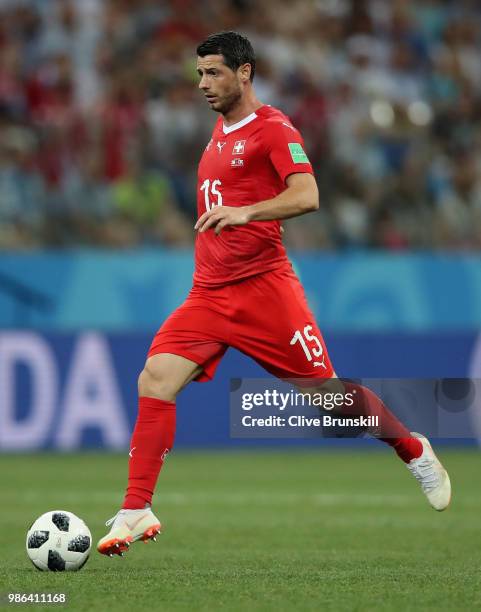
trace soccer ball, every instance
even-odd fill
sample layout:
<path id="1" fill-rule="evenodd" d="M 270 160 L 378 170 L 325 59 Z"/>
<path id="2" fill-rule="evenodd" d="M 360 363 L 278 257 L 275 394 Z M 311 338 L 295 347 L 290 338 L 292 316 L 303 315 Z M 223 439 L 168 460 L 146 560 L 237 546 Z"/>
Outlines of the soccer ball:
<path id="1" fill-rule="evenodd" d="M 43 571 L 75 571 L 81 569 L 88 560 L 92 540 L 90 531 L 84 522 L 73 513 L 61 510 L 54 510 L 41 515 L 31 526 L 27 533 L 26 542 L 26 548 L 28 556 L 36 568 Z"/>

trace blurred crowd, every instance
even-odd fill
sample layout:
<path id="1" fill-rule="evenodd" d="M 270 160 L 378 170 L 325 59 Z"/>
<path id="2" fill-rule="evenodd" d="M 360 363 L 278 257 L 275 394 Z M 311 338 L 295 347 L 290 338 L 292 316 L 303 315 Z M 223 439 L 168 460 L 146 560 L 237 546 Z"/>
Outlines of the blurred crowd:
<path id="1" fill-rule="evenodd" d="M 252 40 L 258 59 L 255 83 L 259 99 L 282 109 L 302 132 L 319 182 L 321 207 L 318 213 L 286 222 L 285 242 L 299 249 L 363 248 L 472 250 L 481 248 L 481 3 L 474 0 L 133 0 L 0 0 L 0 249 L 91 246 L 125 248 L 141 245 L 189 246 L 194 239 L 197 161 L 209 139 L 215 118 L 197 89 L 195 46 L 212 31 L 238 29 Z"/>

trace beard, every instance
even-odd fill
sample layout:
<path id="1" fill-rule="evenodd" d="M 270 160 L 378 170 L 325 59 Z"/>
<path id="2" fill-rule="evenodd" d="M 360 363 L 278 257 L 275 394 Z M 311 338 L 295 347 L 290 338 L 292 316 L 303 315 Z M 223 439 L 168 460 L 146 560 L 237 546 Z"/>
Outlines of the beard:
<path id="1" fill-rule="evenodd" d="M 237 104 L 241 98 L 241 90 L 239 86 L 234 90 L 223 96 L 212 106 L 212 110 L 216 112 L 222 113 L 224 115 L 231 111 Z"/>

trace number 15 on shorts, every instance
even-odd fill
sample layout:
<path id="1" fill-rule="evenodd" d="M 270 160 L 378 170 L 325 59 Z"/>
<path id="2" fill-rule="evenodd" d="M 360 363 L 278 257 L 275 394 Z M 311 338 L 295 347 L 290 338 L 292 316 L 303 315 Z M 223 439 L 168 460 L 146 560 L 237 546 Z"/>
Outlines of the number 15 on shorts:
<path id="1" fill-rule="evenodd" d="M 297 343 L 300 343 L 306 357 L 309 362 L 313 362 L 313 367 L 318 367 L 320 366 L 326 369 L 325 358 L 322 344 L 317 336 L 312 333 L 313 325 L 306 325 L 303 330 L 296 330 L 290 341 L 291 347 Z"/>

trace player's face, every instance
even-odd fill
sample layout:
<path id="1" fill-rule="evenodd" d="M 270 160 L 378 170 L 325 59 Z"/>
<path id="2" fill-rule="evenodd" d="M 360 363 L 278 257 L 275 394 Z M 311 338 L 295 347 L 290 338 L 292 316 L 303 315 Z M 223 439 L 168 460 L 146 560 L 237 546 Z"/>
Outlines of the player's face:
<path id="1" fill-rule="evenodd" d="M 197 70 L 200 77 L 199 88 L 204 94 L 212 110 L 225 114 L 229 112 L 238 102 L 242 96 L 243 86 L 242 67 L 235 72 L 223 63 L 223 55 L 207 55 L 206 57 L 197 57 Z"/>

